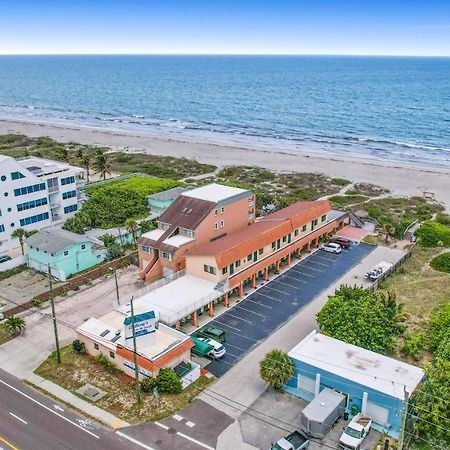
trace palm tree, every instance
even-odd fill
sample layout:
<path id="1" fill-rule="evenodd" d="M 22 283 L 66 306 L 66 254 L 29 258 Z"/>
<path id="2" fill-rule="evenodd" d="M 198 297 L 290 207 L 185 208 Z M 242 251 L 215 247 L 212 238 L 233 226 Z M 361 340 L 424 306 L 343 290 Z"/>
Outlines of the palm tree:
<path id="1" fill-rule="evenodd" d="M 133 219 L 128 219 L 126 222 L 126 226 L 128 231 L 131 232 L 133 241 L 133 244 L 136 244 L 136 235 L 138 228 L 138 226 L 137 222 Z"/>
<path id="2" fill-rule="evenodd" d="M 93 167 L 94 166 L 96 173 L 99 173 L 101 177 L 102 177 L 104 181 L 106 178 L 106 174 L 111 174 L 111 163 L 109 159 L 108 155 L 102 152 L 97 152 L 96 158 L 95 158 Z"/>
<path id="3" fill-rule="evenodd" d="M 86 181 L 89 182 L 90 171 L 91 163 L 91 156 L 89 153 L 85 152 L 80 160 L 82 167 L 85 169 L 86 173 Z"/>
<path id="4" fill-rule="evenodd" d="M 275 349 L 266 354 L 264 360 L 260 361 L 260 377 L 275 389 L 280 389 L 287 381 L 293 377 L 294 373 L 294 366 L 292 361 L 289 357 L 287 353 L 277 349 Z"/>
<path id="5" fill-rule="evenodd" d="M 11 316 L 6 319 L 5 324 L 5 330 L 12 336 L 21 334 L 25 329 L 25 322 L 22 318 L 14 316 Z"/>
<path id="6" fill-rule="evenodd" d="M 17 238 L 21 247 L 22 255 L 24 255 L 24 238 L 28 237 L 26 231 L 22 228 L 18 228 L 10 235 L 14 238 Z"/>
<path id="7" fill-rule="evenodd" d="M 58 148 L 57 153 L 57 157 L 58 157 L 60 161 L 69 163 L 69 152 L 68 148 L 64 145 L 62 145 Z"/>

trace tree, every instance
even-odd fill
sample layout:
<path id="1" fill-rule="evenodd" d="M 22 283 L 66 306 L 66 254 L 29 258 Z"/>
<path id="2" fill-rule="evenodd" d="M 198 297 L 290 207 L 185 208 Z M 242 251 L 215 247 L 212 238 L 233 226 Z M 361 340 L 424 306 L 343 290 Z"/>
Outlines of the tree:
<path id="1" fill-rule="evenodd" d="M 109 260 L 113 260 L 119 258 L 124 255 L 124 252 L 121 246 L 120 247 L 117 243 L 113 243 L 107 247 L 107 257 Z"/>
<path id="2" fill-rule="evenodd" d="M 327 335 L 351 344 L 379 353 L 388 353 L 393 351 L 399 336 L 404 333 L 404 316 L 401 304 L 397 302 L 394 294 L 383 294 L 373 293 L 360 287 L 343 285 L 336 291 L 334 296 L 330 296 L 328 301 L 317 315 L 317 319 L 321 332 Z"/>
<path id="3" fill-rule="evenodd" d="M 154 229 L 155 227 L 152 221 L 148 220 L 143 220 L 139 223 L 139 227 L 141 231 L 141 234 L 143 234 L 150 231 Z"/>
<path id="4" fill-rule="evenodd" d="M 85 169 L 86 173 L 86 181 L 90 182 L 89 181 L 91 162 L 91 156 L 89 152 L 81 148 L 79 148 L 76 152 L 75 154 L 78 160 L 80 165 Z"/>
<path id="5" fill-rule="evenodd" d="M 104 247 L 108 247 L 112 245 L 117 244 L 116 239 L 113 235 L 109 234 L 105 234 L 99 237 L 99 238 L 103 243 L 106 246 Z"/>
<path id="6" fill-rule="evenodd" d="M 57 154 L 58 159 L 63 162 L 69 162 L 69 152 L 68 148 L 64 145 L 62 145 L 58 147 Z"/>
<path id="7" fill-rule="evenodd" d="M 103 180 L 105 180 L 107 174 L 111 174 L 111 162 L 107 154 L 106 154 L 102 151 L 98 152 L 94 161 L 94 168 L 97 174 L 98 172 Z"/>
<path id="8" fill-rule="evenodd" d="M 267 356 L 260 362 L 260 375 L 262 379 L 275 389 L 279 389 L 291 379 L 294 375 L 294 365 L 288 354 L 278 349 L 275 349 L 265 355 Z"/>
<path id="9" fill-rule="evenodd" d="M 182 392 L 182 384 L 180 379 L 173 369 L 169 368 L 161 368 L 156 379 L 157 386 L 160 393 L 172 394 L 176 394 Z"/>
<path id="10" fill-rule="evenodd" d="M 5 324 L 5 330 L 12 336 L 21 334 L 25 329 L 26 324 L 25 323 L 24 319 L 15 316 L 11 316 L 6 319 Z"/>
<path id="11" fill-rule="evenodd" d="M 18 228 L 12 233 L 11 237 L 19 239 L 19 245 L 20 243 L 22 255 L 24 255 L 24 240 L 27 236 L 26 235 L 26 231 L 22 228 Z"/>
<path id="12" fill-rule="evenodd" d="M 131 232 L 132 236 L 133 243 L 135 246 L 136 242 L 136 235 L 138 228 L 137 222 L 133 219 L 128 219 L 125 224 L 127 228 L 128 231 Z"/>
<path id="13" fill-rule="evenodd" d="M 140 382 L 141 386 L 141 391 L 145 393 L 152 393 L 154 388 L 156 385 L 156 378 L 150 377 L 146 377 Z"/>

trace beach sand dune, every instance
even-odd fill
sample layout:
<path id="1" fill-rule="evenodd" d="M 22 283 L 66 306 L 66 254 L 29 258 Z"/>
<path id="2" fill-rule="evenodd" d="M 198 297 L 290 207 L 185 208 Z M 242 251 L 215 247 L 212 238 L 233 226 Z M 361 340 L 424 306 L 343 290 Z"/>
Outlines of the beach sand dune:
<path id="1" fill-rule="evenodd" d="M 316 153 L 309 155 L 305 152 L 294 153 L 273 149 L 228 146 L 209 143 L 174 139 L 169 136 L 165 138 L 149 134 L 111 129 L 59 124 L 41 123 L 4 119 L 0 119 L 0 134 L 15 132 L 31 136 L 48 136 L 62 142 L 74 141 L 89 145 L 107 146 L 116 151 L 139 152 L 165 156 L 185 157 L 222 167 L 228 165 L 253 165 L 280 171 L 317 172 L 336 177 L 346 178 L 356 182 L 369 182 L 389 188 L 396 195 L 415 195 L 422 196 L 424 191 L 434 193 L 437 200 L 445 204 L 447 210 L 450 210 L 450 169 L 402 165 L 395 162 L 346 158 L 325 154 L 319 157 Z"/>

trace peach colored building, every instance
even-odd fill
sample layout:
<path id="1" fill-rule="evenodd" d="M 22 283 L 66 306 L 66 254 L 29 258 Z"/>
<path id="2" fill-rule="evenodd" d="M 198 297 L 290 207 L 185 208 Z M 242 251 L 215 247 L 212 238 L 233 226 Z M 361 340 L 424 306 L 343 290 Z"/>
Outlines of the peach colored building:
<path id="1" fill-rule="evenodd" d="M 251 192 L 243 189 L 215 184 L 211 184 L 202 187 L 183 192 L 174 202 L 158 219 L 156 229 L 142 235 L 138 242 L 139 265 L 142 279 L 151 282 L 163 277 L 169 277 L 173 274 L 185 268 L 186 264 L 185 258 L 187 253 L 198 245 L 222 239 L 229 234 L 245 228 L 255 220 L 255 197 Z"/>

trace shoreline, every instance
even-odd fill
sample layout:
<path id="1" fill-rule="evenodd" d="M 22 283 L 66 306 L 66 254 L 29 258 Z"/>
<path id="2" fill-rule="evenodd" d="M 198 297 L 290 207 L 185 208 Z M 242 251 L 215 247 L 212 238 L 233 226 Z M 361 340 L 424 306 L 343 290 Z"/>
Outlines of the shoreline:
<path id="1" fill-rule="evenodd" d="M 412 165 L 405 164 L 394 161 L 347 157 L 325 153 L 321 155 L 315 151 L 308 155 L 306 151 L 295 152 L 278 149 L 272 150 L 255 146 L 240 146 L 203 142 L 196 140 L 177 139 L 169 133 L 164 137 L 148 133 L 128 131 L 111 128 L 98 128 L 75 124 L 71 125 L 15 119 L 0 118 L 0 134 L 19 133 L 33 137 L 48 136 L 58 141 L 65 142 L 74 141 L 82 144 L 108 147 L 112 150 L 133 153 L 146 153 L 156 155 L 188 158 L 222 167 L 229 165 L 253 165 L 282 172 L 310 172 L 321 173 L 334 177 L 346 178 L 356 182 L 369 182 L 388 188 L 395 195 L 415 195 L 422 196 L 424 191 L 433 192 L 437 200 L 444 203 L 447 210 L 450 210 L 450 169 L 439 167 Z"/>

